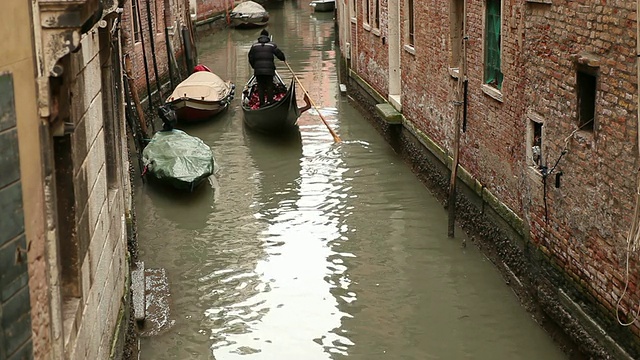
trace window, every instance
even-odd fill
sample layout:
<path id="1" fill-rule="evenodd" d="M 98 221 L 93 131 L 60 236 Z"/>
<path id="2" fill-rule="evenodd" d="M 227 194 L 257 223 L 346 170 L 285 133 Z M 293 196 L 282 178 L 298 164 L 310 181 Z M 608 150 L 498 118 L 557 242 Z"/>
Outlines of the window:
<path id="1" fill-rule="evenodd" d="M 380 28 L 380 7 L 379 0 L 374 0 L 374 17 L 373 28 L 378 29 Z"/>
<path id="2" fill-rule="evenodd" d="M 350 13 L 350 17 L 353 19 L 355 19 L 357 15 L 356 10 L 356 0 L 349 0 L 350 7 L 349 9 Z"/>
<path id="3" fill-rule="evenodd" d="M 578 122 L 578 127 L 583 130 L 593 131 L 595 119 L 595 106 L 597 82 L 596 74 L 598 69 L 586 66 L 578 66 L 576 84 L 577 88 Z"/>
<path id="4" fill-rule="evenodd" d="M 141 40 L 139 13 L 138 0 L 132 0 L 131 3 L 132 16 L 131 17 L 133 23 L 134 41 L 136 43 L 140 42 Z"/>
<path id="5" fill-rule="evenodd" d="M 406 21 L 408 25 L 407 28 L 407 39 L 408 43 L 412 48 L 415 44 L 415 30 L 414 7 L 414 1 L 412 0 L 407 0 L 407 19 Z"/>
<path id="6" fill-rule="evenodd" d="M 530 119 L 528 135 L 528 141 L 530 152 L 530 160 L 529 164 L 533 165 L 535 168 L 539 169 L 543 166 L 542 145 L 543 127 L 543 123 L 535 120 L 534 119 Z"/>
<path id="7" fill-rule="evenodd" d="M 363 10 L 365 18 L 365 24 L 370 24 L 370 0 L 365 0 L 364 6 Z"/>
<path id="8" fill-rule="evenodd" d="M 465 0 L 451 0 L 450 5 L 450 43 L 451 49 L 450 68 L 458 68 L 460 65 L 462 54 L 462 44 L 464 33 L 465 9 Z"/>
<path id="9" fill-rule="evenodd" d="M 484 83 L 496 88 L 500 90 L 502 85 L 503 77 L 501 70 L 501 0 L 486 0 L 485 29 L 485 56 Z"/>

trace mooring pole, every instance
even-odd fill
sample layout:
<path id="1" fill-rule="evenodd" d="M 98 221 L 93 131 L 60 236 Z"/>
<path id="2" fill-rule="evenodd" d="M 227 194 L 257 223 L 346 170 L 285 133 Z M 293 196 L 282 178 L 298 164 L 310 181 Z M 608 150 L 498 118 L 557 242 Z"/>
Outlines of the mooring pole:
<path id="1" fill-rule="evenodd" d="M 140 37 L 142 49 L 144 66 L 145 71 L 146 85 L 148 97 L 149 113 L 153 115 L 153 106 L 152 95 L 150 85 L 150 81 L 148 65 L 143 31 L 140 8 L 140 1 L 136 0 L 132 1 L 136 1 L 137 7 L 136 5 L 139 26 L 140 32 Z M 155 131 L 154 121 L 151 121 L 151 127 L 154 133 Z"/>
<path id="2" fill-rule="evenodd" d="M 462 42 L 462 46 L 461 57 L 458 75 L 457 92 L 457 99 L 454 104 L 456 110 L 455 115 L 454 131 L 453 158 L 451 169 L 448 203 L 448 236 L 452 238 L 455 232 L 455 224 L 456 188 L 457 173 L 459 162 L 460 133 L 461 123 L 465 106 L 464 83 L 467 81 L 466 76 L 466 43 L 467 37 L 463 35 Z"/>
<path id="3" fill-rule="evenodd" d="M 157 64 L 155 46 L 155 40 L 156 36 L 154 31 L 153 20 L 151 13 L 150 5 L 150 1 L 146 0 L 147 14 L 148 26 L 150 37 L 150 43 L 152 60 L 155 78 L 156 86 L 160 99 L 164 98 L 161 92 L 161 86 Z M 158 15 L 156 13 L 156 18 Z"/>

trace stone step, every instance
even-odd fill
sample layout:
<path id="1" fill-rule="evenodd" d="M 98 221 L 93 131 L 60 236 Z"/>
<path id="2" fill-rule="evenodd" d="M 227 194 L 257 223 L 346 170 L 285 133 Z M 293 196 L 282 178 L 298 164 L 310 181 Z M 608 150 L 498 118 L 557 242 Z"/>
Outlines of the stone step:
<path id="1" fill-rule="evenodd" d="M 145 269 L 143 261 L 137 261 L 131 272 L 131 277 L 132 297 L 134 318 L 137 323 L 143 323 L 146 317 L 146 303 L 145 288 L 146 284 L 145 277 Z"/>

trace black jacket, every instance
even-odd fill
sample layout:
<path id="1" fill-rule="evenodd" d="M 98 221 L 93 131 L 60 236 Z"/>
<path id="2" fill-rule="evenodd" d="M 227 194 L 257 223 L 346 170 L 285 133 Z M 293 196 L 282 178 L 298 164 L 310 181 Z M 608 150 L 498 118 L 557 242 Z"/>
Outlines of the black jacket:
<path id="1" fill-rule="evenodd" d="M 283 61 L 285 61 L 285 54 L 279 49 L 275 43 L 271 42 L 268 36 L 261 35 L 256 43 L 253 44 L 248 53 L 249 62 L 254 70 L 254 75 L 258 76 L 261 75 L 275 75 L 275 71 L 276 67 L 274 61 L 274 56 Z"/>

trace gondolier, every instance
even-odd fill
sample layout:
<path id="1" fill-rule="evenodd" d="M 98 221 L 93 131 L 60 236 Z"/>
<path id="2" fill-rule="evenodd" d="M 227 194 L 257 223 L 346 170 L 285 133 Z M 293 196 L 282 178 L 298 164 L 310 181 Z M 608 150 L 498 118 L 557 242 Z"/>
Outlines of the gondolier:
<path id="1" fill-rule="evenodd" d="M 285 62 L 285 54 L 279 49 L 275 43 L 271 42 L 268 31 L 264 28 L 260 34 L 256 43 L 253 44 L 249 51 L 248 56 L 249 62 L 254 71 L 254 75 L 258 84 L 258 91 L 261 107 L 269 103 L 273 100 L 273 79 L 276 67 L 275 65 L 274 56 Z"/>

